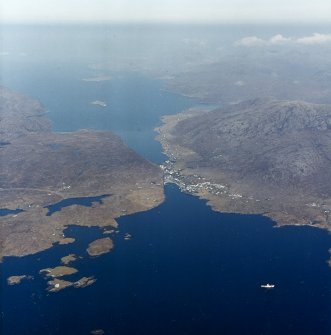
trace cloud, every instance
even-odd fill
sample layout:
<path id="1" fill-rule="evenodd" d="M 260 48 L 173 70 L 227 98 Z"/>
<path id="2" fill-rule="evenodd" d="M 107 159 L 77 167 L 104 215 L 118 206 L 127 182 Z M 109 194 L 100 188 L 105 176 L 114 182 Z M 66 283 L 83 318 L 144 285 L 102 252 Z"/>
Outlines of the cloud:
<path id="1" fill-rule="evenodd" d="M 278 34 L 274 36 L 267 40 L 262 39 L 256 36 L 251 36 L 245 37 L 235 43 L 235 45 L 250 47 L 255 46 L 267 45 L 280 44 L 284 44 L 292 41 L 292 39 L 290 38 L 285 37 L 280 34 Z"/>
<path id="2" fill-rule="evenodd" d="M 329 42 L 331 42 L 331 34 L 322 34 L 316 33 L 311 36 L 303 37 L 296 40 L 297 43 L 308 45 L 323 44 Z"/>
<path id="3" fill-rule="evenodd" d="M 280 34 L 278 34 L 270 38 L 268 42 L 271 44 L 282 44 L 287 43 L 292 41 L 292 39 L 290 38 L 285 37 Z"/>
<path id="4" fill-rule="evenodd" d="M 255 36 L 248 36 L 250 37 L 245 37 L 235 43 L 235 45 L 242 46 L 250 47 L 254 46 L 258 46 L 266 43 L 265 42 L 263 39 L 262 39 Z"/>
<path id="5" fill-rule="evenodd" d="M 256 36 L 251 36 L 245 37 L 235 43 L 236 46 L 241 46 L 250 47 L 268 45 L 279 45 L 292 43 L 308 45 L 314 45 L 327 43 L 331 43 L 331 34 L 322 34 L 316 33 L 312 35 L 299 38 L 284 37 L 283 35 L 279 34 L 273 36 L 269 39 L 262 39 Z"/>

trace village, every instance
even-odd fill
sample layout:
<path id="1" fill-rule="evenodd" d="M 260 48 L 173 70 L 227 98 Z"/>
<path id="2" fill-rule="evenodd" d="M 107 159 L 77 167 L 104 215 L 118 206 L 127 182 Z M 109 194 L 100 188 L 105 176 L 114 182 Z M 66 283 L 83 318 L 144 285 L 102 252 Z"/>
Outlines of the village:
<path id="1" fill-rule="evenodd" d="M 203 177 L 196 175 L 185 175 L 181 174 L 181 170 L 176 170 L 174 166 L 174 161 L 166 160 L 164 164 L 160 166 L 164 173 L 164 184 L 171 183 L 175 184 L 184 192 L 192 194 L 196 194 L 202 191 L 207 191 L 211 194 L 219 196 L 229 196 L 232 198 L 240 198 L 243 196 L 239 194 L 229 194 L 229 188 L 225 185 L 214 183 L 208 181 Z"/>

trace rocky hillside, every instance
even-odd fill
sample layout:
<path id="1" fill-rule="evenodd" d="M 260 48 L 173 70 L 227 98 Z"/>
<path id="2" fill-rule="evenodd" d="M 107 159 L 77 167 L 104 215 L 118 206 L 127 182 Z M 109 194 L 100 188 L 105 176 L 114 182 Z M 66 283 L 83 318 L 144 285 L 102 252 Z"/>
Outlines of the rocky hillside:
<path id="1" fill-rule="evenodd" d="M 213 195 L 214 206 L 227 211 L 254 212 L 274 212 L 293 215 L 304 222 L 329 222 L 328 216 L 331 194 L 331 106 L 314 104 L 298 101 L 279 101 L 268 99 L 256 99 L 208 112 L 195 113 L 169 118 L 160 130 L 163 146 L 168 155 L 173 158 L 174 166 L 184 176 L 198 176 L 212 183 L 219 183 L 228 187 L 228 195 L 237 194 L 241 201 L 240 206 L 230 204 L 224 205 L 224 199 L 219 202 Z M 209 196 L 203 195 L 207 199 L 212 200 Z M 315 207 L 313 215 L 311 208 Z"/>
<path id="2" fill-rule="evenodd" d="M 188 119 L 181 122 L 175 127 L 174 131 L 180 144 L 196 152 L 202 157 L 204 164 L 222 169 L 237 178 L 248 178 L 260 183 L 270 183 L 284 187 L 289 186 L 316 192 L 318 194 L 327 196 L 331 195 L 331 171 L 330 167 L 331 157 L 331 106 L 317 105 L 294 101 L 253 100 L 226 108 L 213 111 L 207 114 Z"/>

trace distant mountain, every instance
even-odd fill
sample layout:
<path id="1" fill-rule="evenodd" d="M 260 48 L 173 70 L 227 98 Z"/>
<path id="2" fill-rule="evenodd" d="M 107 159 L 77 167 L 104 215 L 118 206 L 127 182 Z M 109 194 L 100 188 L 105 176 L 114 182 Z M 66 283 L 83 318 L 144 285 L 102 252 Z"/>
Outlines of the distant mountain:
<path id="1" fill-rule="evenodd" d="M 310 53 L 305 53 L 292 50 L 290 53 L 266 51 L 260 53 L 252 51 L 243 54 L 239 53 L 234 54 L 232 58 L 228 57 L 224 60 L 199 66 L 181 73 L 177 73 L 167 81 L 167 87 L 172 91 L 189 96 L 195 97 L 207 102 L 226 103 L 234 103 L 251 99 L 271 97 L 280 100 L 303 100 L 315 103 L 331 103 L 331 82 L 330 61 Z"/>
<path id="2" fill-rule="evenodd" d="M 174 155 L 177 166 L 185 166 L 185 174 L 193 173 L 213 182 L 229 185 L 229 194 L 235 192 L 256 200 L 252 206 L 252 212 L 269 212 L 274 211 L 293 214 L 307 222 L 327 222 L 331 195 L 331 106 L 312 104 L 300 101 L 277 101 L 269 99 L 255 99 L 224 108 L 185 117 L 167 129 L 168 134 L 163 142 L 167 144 L 167 152 Z M 312 206 L 321 209 L 317 214 L 310 214 Z M 249 212 L 249 205 L 245 203 L 243 212 Z M 176 154 L 172 150 L 176 145 Z M 189 151 L 190 155 L 182 153 Z"/>

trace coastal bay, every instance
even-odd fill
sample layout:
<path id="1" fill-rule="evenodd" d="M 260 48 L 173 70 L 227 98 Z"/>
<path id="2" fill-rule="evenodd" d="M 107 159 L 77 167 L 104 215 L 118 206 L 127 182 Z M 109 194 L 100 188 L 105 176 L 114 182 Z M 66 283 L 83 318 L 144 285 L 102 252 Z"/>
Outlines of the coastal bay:
<path id="1" fill-rule="evenodd" d="M 103 193 L 80 192 L 78 183 L 60 183 L 60 195 L 45 202 L 46 194 L 35 209 L 30 201 L 15 202 L 11 210 L 20 203 L 26 212 L 36 211 L 31 220 L 35 226 L 38 238 L 48 224 L 59 229 L 57 241 L 46 249 L 20 257 L 4 256 L 0 266 L 3 287 L 0 319 L 4 334 L 87 334 L 93 331 L 119 335 L 142 334 L 247 334 L 330 334 L 330 270 L 328 266 L 330 237 L 326 231 L 308 226 L 285 226 L 277 230 L 274 222 L 264 216 L 238 214 L 245 202 L 240 200 L 240 192 L 230 192 L 234 206 L 232 214 L 211 210 L 206 201 L 195 196 L 200 187 L 212 192 L 226 192 L 228 185 L 224 182 L 209 182 L 190 175 L 188 180 L 191 191 L 176 187 L 177 173 L 185 174 L 183 170 L 171 175 L 172 167 L 163 161 L 168 159 L 161 151 L 161 145 L 155 141 L 153 129 L 160 124 L 160 116 L 177 113 L 197 104 L 193 100 L 170 94 L 162 82 L 150 78 L 151 59 L 156 59 L 146 43 L 142 43 L 143 70 L 134 61 L 137 46 L 143 36 L 149 43 L 157 30 L 147 27 L 137 32 L 132 40 L 132 53 L 126 58 L 92 58 L 91 53 L 99 54 L 100 33 L 107 29 L 109 37 L 114 35 L 118 41 L 126 41 L 127 36 L 132 36 L 132 27 L 100 27 L 53 27 L 39 33 L 45 37 L 45 47 L 41 51 L 39 39 L 33 45 L 31 28 L 25 26 L 20 32 L 27 35 L 28 57 L 2 57 L 4 66 L 1 80 L 3 84 L 43 102 L 53 132 L 76 134 L 79 130 L 89 128 L 88 133 L 111 131 L 119 136 L 141 156 L 165 167 L 165 201 L 149 210 L 130 213 L 116 195 L 116 189 L 102 189 Z M 168 57 L 171 50 L 162 49 L 164 76 L 178 75 L 182 79 L 183 63 L 187 64 L 186 69 L 192 68 L 192 62 L 187 62 L 187 56 L 202 57 L 190 44 L 187 53 L 178 52 L 175 56 L 177 70 L 166 74 L 171 65 Z M 39 274 L 40 269 L 55 268 L 73 259 L 67 255 L 77 255 L 68 266 L 77 268 L 78 272 L 67 277 L 49 278 Z M 111 252 L 90 258 L 86 251 L 90 244 L 107 236 L 111 237 L 115 247 Z M 56 47 L 64 41 L 73 41 L 78 33 L 86 43 L 81 54 L 83 60 L 69 50 Z M 65 153 L 66 142 L 56 137 L 56 143 L 49 142 L 52 152 Z M 17 225 L 19 236 L 33 238 L 32 225 L 23 226 L 23 222 Z M 1 218 L 14 220 L 24 213 L 2 208 Z M 35 280 L 24 280 L 18 285 L 7 285 L 7 277 L 25 275 Z M 110 71 L 98 69 L 96 63 L 106 61 L 113 66 Z M 131 72 L 118 71 L 118 59 L 129 65 Z M 259 285 L 267 283 L 275 284 L 275 290 L 264 291 Z M 112 80 L 96 81 L 85 81 L 81 78 L 99 78 L 108 75 Z M 143 193 L 144 184 L 133 185 L 129 190 Z M 107 107 L 100 108 L 90 103 L 97 100 L 107 102 Z M 194 36 L 200 28 L 190 28 L 182 34 Z M 223 30 L 210 28 L 217 39 L 222 38 Z M 113 207 L 124 207 L 113 222 Z M 153 202 L 148 194 L 139 198 L 142 204 Z M 114 52 L 114 41 L 106 41 L 108 52 Z M 226 80 L 217 73 L 217 80 L 226 86 Z M 90 135 L 75 137 L 85 143 Z M 103 139 L 96 137 L 94 144 L 101 145 Z M 178 38 L 171 27 L 170 34 L 172 39 Z M 9 140 L 3 140 L 1 146 L 7 148 Z M 235 40 L 224 27 L 231 43 Z M 72 149 L 71 154 L 76 160 L 77 150 Z M 242 32 L 256 34 L 245 27 Z M 269 34 L 270 28 L 266 28 L 264 33 Z M 197 79 L 191 84 L 201 84 Z M 68 224 L 62 227 L 62 219 Z M 200 36 L 204 39 L 206 29 Z M 37 214 L 38 207 L 42 215 Z"/>

